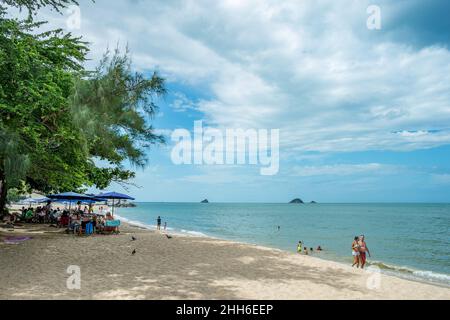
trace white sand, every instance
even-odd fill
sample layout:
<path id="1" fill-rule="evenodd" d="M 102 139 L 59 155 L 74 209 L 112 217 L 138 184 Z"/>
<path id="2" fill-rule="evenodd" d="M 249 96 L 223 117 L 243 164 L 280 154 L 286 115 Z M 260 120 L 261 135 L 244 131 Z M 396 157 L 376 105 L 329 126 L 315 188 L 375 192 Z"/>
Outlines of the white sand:
<path id="1" fill-rule="evenodd" d="M 10 233 L 0 228 L 0 299 L 275 299 L 450 299 L 450 288 L 440 287 L 378 274 L 373 274 L 344 265 L 319 259 L 266 248 L 206 238 L 176 236 L 168 240 L 163 234 L 125 225 L 120 236 L 96 236 L 87 238 L 64 234 L 59 230 L 35 225 L 29 229 L 18 229 Z M 66 283 L 69 276 L 66 271 L 71 264 L 81 267 L 81 290 L 68 290 Z M 33 239 L 17 245 L 4 244 L 4 237 L 12 235 L 31 235 Z M 132 243 L 130 235 L 135 235 L 139 240 Z M 130 255 L 135 248 L 137 255 Z"/>

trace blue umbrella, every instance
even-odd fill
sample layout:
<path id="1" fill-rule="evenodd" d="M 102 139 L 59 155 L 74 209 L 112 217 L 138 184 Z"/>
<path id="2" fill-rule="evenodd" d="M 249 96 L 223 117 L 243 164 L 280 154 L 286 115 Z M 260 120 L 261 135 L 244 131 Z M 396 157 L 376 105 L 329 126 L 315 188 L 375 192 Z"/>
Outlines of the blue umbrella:
<path id="1" fill-rule="evenodd" d="M 36 204 L 37 203 L 46 203 L 50 201 L 51 201 L 51 199 L 46 197 L 43 198 L 37 199 L 35 199 Z"/>
<path id="2" fill-rule="evenodd" d="M 29 198 L 21 201 L 21 203 L 28 203 L 31 207 L 31 204 L 34 204 L 45 203 L 52 200 L 50 199 L 45 197 L 43 198 L 37 199 L 33 198 Z"/>
<path id="3" fill-rule="evenodd" d="M 46 196 L 51 199 L 62 200 L 76 200 L 80 201 L 87 200 L 92 200 L 95 198 L 94 197 L 83 194 L 80 194 L 72 192 L 69 192 L 65 193 L 50 195 Z"/>
<path id="4" fill-rule="evenodd" d="M 72 192 L 68 192 L 66 193 L 56 194 L 46 196 L 52 200 L 65 201 L 70 201 L 69 210 L 72 202 L 97 200 L 95 199 L 97 198 L 83 194 L 80 194 Z"/>
<path id="5" fill-rule="evenodd" d="M 34 202 L 35 204 L 35 199 L 31 198 L 26 198 L 28 199 L 21 200 L 20 203 L 25 204 L 29 204 L 29 207 L 31 207 Z"/>
<path id="6" fill-rule="evenodd" d="M 132 197 L 127 195 L 115 192 L 111 192 L 109 193 L 103 193 L 96 196 L 96 198 L 107 199 L 113 200 L 113 209 L 112 214 L 114 215 L 115 200 L 134 200 L 136 199 Z"/>

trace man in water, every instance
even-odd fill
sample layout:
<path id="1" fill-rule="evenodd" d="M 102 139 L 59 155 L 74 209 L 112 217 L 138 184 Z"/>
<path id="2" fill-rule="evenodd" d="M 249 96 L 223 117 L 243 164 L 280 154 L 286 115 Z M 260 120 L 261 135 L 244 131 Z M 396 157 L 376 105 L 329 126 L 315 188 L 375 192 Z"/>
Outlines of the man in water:
<path id="1" fill-rule="evenodd" d="M 158 216 L 157 221 L 157 230 L 161 230 L 161 225 L 162 221 L 160 216 Z"/>
<path id="2" fill-rule="evenodd" d="M 359 256 L 361 266 L 359 266 L 363 269 L 366 263 L 366 252 L 371 258 L 371 255 L 368 247 L 365 241 L 365 236 L 363 235 L 361 235 L 358 242 L 360 255 Z"/>

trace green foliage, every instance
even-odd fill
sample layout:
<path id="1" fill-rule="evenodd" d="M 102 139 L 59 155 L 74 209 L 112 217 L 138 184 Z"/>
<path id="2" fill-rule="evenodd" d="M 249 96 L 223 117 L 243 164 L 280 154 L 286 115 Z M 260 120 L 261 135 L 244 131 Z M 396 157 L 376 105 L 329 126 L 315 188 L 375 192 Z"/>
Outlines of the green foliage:
<path id="1" fill-rule="evenodd" d="M 1 0 L 7 5 L 21 9 L 25 8 L 31 13 L 35 12 L 43 7 L 48 6 L 54 9 L 59 12 L 63 9 L 67 7 L 68 5 L 73 4 L 78 5 L 78 2 L 75 0 Z"/>
<path id="2" fill-rule="evenodd" d="M 20 202 L 20 201 L 25 199 L 22 192 L 18 189 L 14 188 L 12 189 L 10 189 L 8 193 L 7 200 L 8 203 L 15 203 Z"/>
<path id="3" fill-rule="evenodd" d="M 86 72 L 83 66 L 88 48 L 82 40 L 60 30 L 55 30 L 42 33 L 36 32 L 44 22 L 33 22 L 31 18 L 24 21 L 8 18 L 5 9 L 0 6 L 0 214 L 4 207 L 7 196 L 7 190 L 16 188 L 49 192 L 80 191 L 92 185 L 104 190 L 112 181 L 125 182 L 134 177 L 134 172 L 125 169 L 122 164 L 126 161 L 140 168 L 147 164 L 146 149 L 154 144 L 164 142 L 164 138 L 156 134 L 149 123 L 157 109 L 155 99 L 165 94 L 164 80 L 155 73 L 149 79 L 140 73 L 132 71 L 128 51 L 122 55 L 117 49 L 113 54 L 107 52 L 96 71 Z M 46 5 L 62 8 L 71 1 L 7 1 L 6 4 L 27 8 L 31 11 Z M 99 162 L 108 164 L 100 167 Z"/>
<path id="4" fill-rule="evenodd" d="M 154 103 L 155 99 L 166 93 L 163 79 L 156 72 L 148 80 L 143 74 L 131 71 L 131 60 L 127 51 L 123 55 L 117 50 L 113 53 L 106 53 L 98 68 L 86 77 L 78 79 L 72 99 L 72 111 L 74 120 L 84 128 L 83 132 L 89 144 L 89 151 L 91 155 L 102 160 L 106 160 L 117 169 L 123 161 L 127 160 L 138 167 L 144 167 L 147 161 L 145 150 L 155 143 L 164 143 L 163 137 L 154 133 L 153 127 L 147 123 L 155 114 L 157 107 Z"/>
<path id="5" fill-rule="evenodd" d="M 44 191 L 62 186 L 66 187 L 75 186 L 72 176 L 81 176 L 88 154 L 87 147 L 78 141 L 81 135 L 78 129 L 73 126 L 69 111 L 68 98 L 72 95 L 75 75 L 83 70 L 82 66 L 87 49 L 85 45 L 80 39 L 58 30 L 42 33 L 32 33 L 42 24 L 5 18 L 4 12 L 0 12 L 0 128 L 1 134 L 7 138 L 3 140 L 0 149 L 5 151 L 1 155 L 0 170 L 5 173 L 9 187 L 14 187 L 20 180 L 14 179 L 15 175 L 11 175 L 7 165 L 11 160 L 15 162 L 17 155 L 21 155 L 23 164 L 21 172 L 31 186 L 40 188 L 45 185 Z M 68 170 L 69 166 L 74 166 L 74 170 Z"/>

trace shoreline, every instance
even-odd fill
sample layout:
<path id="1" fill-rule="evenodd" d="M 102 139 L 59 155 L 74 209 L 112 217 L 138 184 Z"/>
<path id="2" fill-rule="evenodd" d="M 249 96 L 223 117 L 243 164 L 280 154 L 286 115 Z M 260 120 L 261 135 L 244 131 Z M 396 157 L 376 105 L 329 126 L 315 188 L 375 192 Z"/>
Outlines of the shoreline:
<path id="1" fill-rule="evenodd" d="M 212 238 L 170 234 L 174 237 L 168 240 L 164 233 L 124 223 L 118 236 L 76 237 L 42 225 L 32 225 L 10 232 L 0 229 L 0 267 L 4 271 L 0 283 L 0 299 L 89 299 L 97 300 L 114 299 L 147 299 L 230 300 L 234 299 L 301 300 L 319 299 L 332 300 L 359 299 L 363 300 L 382 299 L 433 299 L 450 300 L 450 288 L 397 278 L 392 276 L 355 269 L 340 263 L 309 256 L 305 256 L 267 247 Z M 68 290 L 66 286 L 68 275 L 66 271 L 69 265 L 78 265 L 81 270 L 81 290 Z M 32 236 L 31 240 L 15 245 L 5 244 L 3 240 L 8 236 L 25 236 Z M 132 235 L 138 237 L 136 243 L 130 240 Z M 136 256 L 131 254 L 132 249 L 137 250 Z"/>
<path id="2" fill-rule="evenodd" d="M 365 270 L 371 267 L 379 268 L 383 274 L 405 280 L 426 284 L 428 284 L 450 289 L 450 284 L 443 281 L 434 280 L 416 275 L 413 272 L 427 273 L 431 272 L 438 278 L 442 276 L 448 277 L 447 274 L 440 273 L 433 271 L 421 270 L 406 266 L 398 266 L 381 261 L 375 260 L 373 261 L 368 261 Z M 179 236 L 208 238 L 213 240 L 226 241 L 242 245 L 247 245 L 270 250 L 273 250 L 290 254 L 299 255 L 295 252 L 280 248 L 243 241 L 227 239 L 223 237 L 209 235 L 204 233 L 191 230 L 188 231 L 184 230 L 167 229 L 167 233 Z M 130 226 L 151 232 L 157 232 L 156 225 L 149 225 L 142 222 L 131 220 L 116 214 L 116 217 L 124 223 Z M 335 263 L 345 266 L 349 265 L 342 261 L 322 256 L 313 255 L 309 255 L 304 257 L 306 257 L 318 259 Z M 380 268 L 380 265 L 385 266 Z"/>

